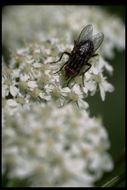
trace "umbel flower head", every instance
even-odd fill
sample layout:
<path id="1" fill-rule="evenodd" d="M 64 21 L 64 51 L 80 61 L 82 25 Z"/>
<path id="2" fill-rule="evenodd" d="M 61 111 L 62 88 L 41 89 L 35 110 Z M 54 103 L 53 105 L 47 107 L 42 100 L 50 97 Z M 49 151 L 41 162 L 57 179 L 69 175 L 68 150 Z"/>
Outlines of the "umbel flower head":
<path id="1" fill-rule="evenodd" d="M 105 96 L 106 92 L 113 92 L 114 88 L 107 80 L 107 79 L 103 74 L 104 70 L 106 70 L 111 74 L 113 70 L 112 66 L 110 65 L 99 55 L 90 59 L 90 63 L 92 66 L 89 71 L 84 74 L 84 87 L 82 84 L 82 76 L 78 76 L 74 78 L 71 83 L 71 87 L 66 85 L 66 81 L 61 73 L 62 72 L 54 74 L 66 61 L 66 56 L 62 59 L 61 63 L 51 64 L 49 62 L 53 61 L 54 57 L 52 56 L 53 52 L 52 48 L 57 47 L 57 50 L 59 50 L 59 46 L 61 45 L 59 41 L 54 42 L 54 39 L 51 39 L 50 42 L 46 40 L 40 43 L 28 44 L 26 48 L 17 50 L 16 52 L 12 54 L 9 65 L 7 67 L 3 61 L 2 92 L 3 98 L 10 99 L 10 98 L 23 105 L 26 103 L 36 102 L 40 101 L 45 103 L 54 101 L 57 102 L 58 107 L 64 106 L 70 102 L 76 103 L 79 107 L 84 109 L 88 108 L 88 104 L 86 101 L 87 95 L 94 95 L 99 88 L 100 94 L 103 101 L 105 100 Z M 68 49 L 72 50 L 71 45 Z"/>
<path id="2" fill-rule="evenodd" d="M 93 186 L 95 181 L 101 178 L 104 172 L 112 170 L 113 166 L 112 160 L 108 152 L 110 145 L 107 132 L 100 120 L 96 118 L 90 118 L 88 113 L 84 110 L 80 111 L 71 104 L 65 106 L 59 109 L 53 104 L 45 106 L 44 104 L 38 105 L 33 103 L 28 107 L 21 108 L 20 105 L 14 113 L 10 112 L 9 106 L 6 101 L 2 114 L 3 114 L 2 157 L 2 171 L 3 175 L 8 171 L 7 175 L 10 180 L 16 179 L 21 180 L 27 179 L 30 187 L 39 186 L 37 187 L 46 186 L 85 186 L 83 187 Z"/>

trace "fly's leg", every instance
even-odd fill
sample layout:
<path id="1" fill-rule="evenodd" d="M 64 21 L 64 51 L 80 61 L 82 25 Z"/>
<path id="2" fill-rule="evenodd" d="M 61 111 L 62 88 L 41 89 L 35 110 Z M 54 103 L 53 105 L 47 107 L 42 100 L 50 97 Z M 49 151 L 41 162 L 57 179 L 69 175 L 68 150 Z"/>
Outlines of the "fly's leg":
<path id="1" fill-rule="evenodd" d="M 84 63 L 87 65 L 84 65 L 89 67 L 83 71 L 85 72 L 79 73 L 82 74 L 83 77 L 82 77 L 84 80 L 84 74 L 90 69 L 92 65 L 91 64 L 87 62 L 88 63 Z M 98 54 L 93 54 L 92 57 L 98 56 Z"/>
<path id="2" fill-rule="evenodd" d="M 85 86 L 84 81 L 84 74 L 91 68 L 91 64 L 87 62 L 86 64 L 88 67 L 82 74 L 82 82 L 83 86 Z"/>
<path id="3" fill-rule="evenodd" d="M 71 77 L 69 81 L 68 79 L 67 86 L 68 86 L 70 81 L 75 77 Z"/>
<path id="4" fill-rule="evenodd" d="M 82 77 L 82 86 L 80 83 L 80 88 L 83 93 L 84 93 L 83 88 L 84 86 L 85 88 L 84 79 L 84 74 L 91 68 L 91 64 L 87 62 L 86 64 L 88 67 L 85 71 L 81 73 Z"/>
<path id="5" fill-rule="evenodd" d="M 83 86 L 85 86 L 84 83 L 84 74 L 90 69 L 92 65 L 91 64 L 87 62 L 86 64 L 88 67 L 82 74 L 82 82 Z M 98 53 L 95 53 L 97 54 L 92 55 L 92 57 L 98 56 Z"/>
<path id="6" fill-rule="evenodd" d="M 82 85 L 85 86 L 84 81 L 84 72 L 82 75 Z"/>
<path id="7" fill-rule="evenodd" d="M 56 63 L 60 61 L 65 53 L 66 55 L 70 56 L 71 54 L 67 52 L 62 52 L 60 58 L 56 61 L 50 62 L 50 65 L 52 63 Z"/>
<path id="8" fill-rule="evenodd" d="M 98 56 L 98 53 L 94 54 L 93 53 L 92 57 Z"/>
<path id="9" fill-rule="evenodd" d="M 66 64 L 66 63 L 62 65 L 60 69 L 56 72 L 53 74 L 55 74 L 61 71 L 62 69 Z"/>
<path id="10" fill-rule="evenodd" d="M 72 55 L 68 52 L 62 52 L 60 57 L 57 61 L 51 62 L 50 61 L 50 65 L 51 63 L 55 63 L 59 62 L 62 58 L 64 54 L 68 55 L 68 56 Z M 62 69 L 66 63 L 58 70 L 58 71 L 53 74 L 55 74 L 62 70 Z"/>
<path id="11" fill-rule="evenodd" d="M 78 75 L 75 75 L 69 79 L 67 83 L 67 87 L 68 86 L 71 80 L 77 76 Z M 74 86 L 73 84 L 72 88 Z"/>

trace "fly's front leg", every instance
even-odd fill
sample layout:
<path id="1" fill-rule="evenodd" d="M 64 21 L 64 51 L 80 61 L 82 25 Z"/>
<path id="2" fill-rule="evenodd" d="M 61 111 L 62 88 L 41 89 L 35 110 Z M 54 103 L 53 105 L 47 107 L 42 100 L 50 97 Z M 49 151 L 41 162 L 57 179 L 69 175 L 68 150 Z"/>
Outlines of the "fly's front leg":
<path id="1" fill-rule="evenodd" d="M 52 63 L 56 63 L 60 61 L 62 58 L 64 54 L 65 54 L 69 56 L 72 55 L 68 52 L 62 52 L 60 58 L 56 61 L 50 62 L 50 65 Z"/>
<path id="2" fill-rule="evenodd" d="M 68 56 L 72 55 L 68 52 L 62 52 L 60 57 L 57 61 L 51 62 L 50 61 L 50 65 L 51 63 L 55 63 L 59 62 L 62 58 L 64 54 L 68 55 Z M 55 74 L 62 70 L 62 68 L 65 66 L 66 62 L 58 71 L 53 74 Z"/>

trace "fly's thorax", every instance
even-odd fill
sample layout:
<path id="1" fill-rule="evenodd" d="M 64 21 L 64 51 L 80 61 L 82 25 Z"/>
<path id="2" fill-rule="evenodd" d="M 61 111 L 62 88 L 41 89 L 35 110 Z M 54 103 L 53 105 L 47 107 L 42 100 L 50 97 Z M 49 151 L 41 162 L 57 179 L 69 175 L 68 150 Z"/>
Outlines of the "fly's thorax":
<path id="1" fill-rule="evenodd" d="M 79 51 L 78 51 L 81 56 L 89 57 L 93 54 L 94 50 L 94 46 L 92 41 L 90 40 L 86 40 L 88 41 L 85 41 L 80 44 L 79 45 Z"/>

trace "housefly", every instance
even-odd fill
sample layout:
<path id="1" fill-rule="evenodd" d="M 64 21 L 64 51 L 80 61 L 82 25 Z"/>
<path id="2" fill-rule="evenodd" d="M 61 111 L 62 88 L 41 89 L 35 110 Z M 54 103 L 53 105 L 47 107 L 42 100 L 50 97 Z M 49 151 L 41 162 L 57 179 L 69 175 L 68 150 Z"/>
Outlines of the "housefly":
<path id="1" fill-rule="evenodd" d="M 67 56 L 68 54 L 69 58 L 56 73 L 57 73 L 63 69 L 64 69 L 66 78 L 67 80 L 67 86 L 70 81 L 71 80 L 78 75 L 82 75 L 83 83 L 84 85 L 84 73 L 85 73 L 90 69 L 91 65 L 88 61 L 89 61 L 90 58 L 98 55 L 99 54 L 95 54 L 96 50 L 99 48 L 102 43 L 104 38 L 104 34 L 100 32 L 94 35 L 93 34 L 93 26 L 90 24 L 83 28 L 77 40 L 75 41 L 74 42 L 74 47 L 71 53 L 65 51 L 61 53 L 59 60 L 51 63 L 56 63 L 60 61 L 65 53 Z"/>

